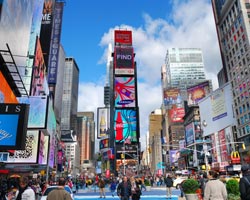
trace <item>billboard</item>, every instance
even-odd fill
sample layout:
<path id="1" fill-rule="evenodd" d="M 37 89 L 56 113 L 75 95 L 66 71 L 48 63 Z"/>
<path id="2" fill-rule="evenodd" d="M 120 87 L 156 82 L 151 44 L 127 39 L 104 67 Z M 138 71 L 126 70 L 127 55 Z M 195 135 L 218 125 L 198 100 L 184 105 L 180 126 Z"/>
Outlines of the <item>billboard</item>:
<path id="1" fill-rule="evenodd" d="M 41 29 L 40 34 L 40 39 L 44 56 L 45 66 L 48 66 L 48 59 L 50 47 L 52 27 L 53 17 L 53 9 L 55 0 L 45 0 L 44 3 L 42 15 Z M 47 69 L 46 70 L 47 72 Z"/>
<path id="2" fill-rule="evenodd" d="M 30 108 L 28 122 L 28 128 L 45 129 L 46 127 L 46 122 L 47 110 L 48 100 L 47 96 L 30 96 L 29 99 Z"/>
<path id="3" fill-rule="evenodd" d="M 185 128 L 185 134 L 186 146 L 188 146 L 194 143 L 195 139 L 194 129 L 194 125 L 195 124 L 192 123 L 188 124 Z"/>
<path id="4" fill-rule="evenodd" d="M 168 112 L 169 118 L 172 123 L 183 122 L 184 122 L 183 117 L 185 116 L 185 112 L 184 108 L 180 108 L 174 107 L 173 108 L 168 110 Z"/>
<path id="5" fill-rule="evenodd" d="M 229 83 L 227 83 L 222 87 L 214 91 L 207 96 L 198 103 L 200 110 L 201 121 L 205 121 L 207 125 L 203 127 L 203 135 L 204 137 L 209 135 L 215 132 L 217 132 L 225 128 L 225 127 L 232 126 L 236 125 L 236 120 L 234 116 L 233 109 L 233 102 L 231 90 L 231 87 Z"/>
<path id="6" fill-rule="evenodd" d="M 99 150 L 103 150 L 104 149 L 109 148 L 109 139 L 107 138 L 103 139 L 102 138 L 99 142 Z"/>
<path id="7" fill-rule="evenodd" d="M 169 89 L 164 89 L 164 95 L 163 93 L 164 101 L 164 106 L 169 106 L 167 107 L 174 105 L 181 106 L 182 104 L 182 98 L 180 93 L 180 89 L 176 88 L 167 88 Z"/>
<path id="8" fill-rule="evenodd" d="M 170 165 L 174 165 L 172 164 L 177 163 L 180 156 L 180 154 L 179 150 L 172 150 L 168 151 L 170 152 L 170 159 L 169 157 L 170 161 Z"/>
<path id="9" fill-rule="evenodd" d="M 16 97 L 8 83 L 3 75 L 1 71 L 0 72 L 0 84 L 1 82 L 0 87 L 0 103 L 18 103 L 18 99 L 17 101 Z"/>
<path id="10" fill-rule="evenodd" d="M 134 74 L 134 54 L 133 47 L 115 47 L 114 50 L 114 64 L 115 74 L 119 74 L 123 75 L 127 74 L 132 75 Z"/>
<path id="11" fill-rule="evenodd" d="M 114 90 L 115 98 L 115 107 L 135 107 L 136 105 L 136 101 L 135 82 L 135 78 L 133 77 L 115 77 L 115 92 Z"/>
<path id="12" fill-rule="evenodd" d="M 25 139 L 27 129 L 27 125 L 29 109 L 29 105 L 27 104 L 2 104 L 1 102 L 0 107 L 0 150 L 13 149 L 11 150 L 22 149 L 25 147 Z"/>
<path id="13" fill-rule="evenodd" d="M 58 56 L 59 58 L 60 40 L 61 34 L 62 22 L 63 12 L 64 2 L 55 2 L 54 13 L 53 12 L 54 15 L 52 31 L 51 40 L 50 50 L 48 64 L 48 83 L 51 84 L 56 84 L 57 69 L 59 61 Z"/>
<path id="14" fill-rule="evenodd" d="M 115 42 L 115 45 L 132 45 L 132 31 L 124 30 L 115 30 L 115 40 L 114 38 Z"/>
<path id="15" fill-rule="evenodd" d="M 192 86 L 187 88 L 187 94 L 188 98 L 187 102 L 189 106 L 192 105 L 196 105 L 198 102 L 199 101 L 205 97 L 210 93 L 210 90 L 209 81 L 207 81 L 202 83 L 201 83 L 194 86 Z"/>
<path id="16" fill-rule="evenodd" d="M 45 74 L 46 72 L 42 49 L 41 46 L 39 37 L 37 37 L 36 42 L 35 55 L 33 67 L 32 78 L 30 93 L 30 96 L 37 96 L 41 95 L 45 93 L 45 84 L 46 80 L 45 78 L 46 74 Z"/>
<path id="17" fill-rule="evenodd" d="M 33 130 L 32 132 L 30 129 L 27 133 L 24 150 L 16 150 L 13 156 L 9 156 L 9 158 L 8 162 L 11 163 L 37 163 L 38 153 L 39 134 L 39 131 L 37 130 Z"/>
<path id="18" fill-rule="evenodd" d="M 131 143 L 135 142 L 138 142 L 138 130 L 137 124 L 138 122 L 137 111 L 133 109 L 117 109 L 115 110 L 114 121 L 114 127 L 115 139 L 116 143 L 124 143 L 128 138 Z"/>
<path id="19" fill-rule="evenodd" d="M 40 132 L 39 147 L 38 160 L 38 164 L 47 164 L 48 153 L 49 143 L 49 136 L 47 136 L 42 132 Z"/>
<path id="20" fill-rule="evenodd" d="M 103 108 L 98 108 L 97 111 L 97 117 L 98 115 L 97 123 L 97 138 L 99 138 L 106 137 L 109 133 L 108 134 L 109 127 L 109 123 L 110 125 L 109 120 L 110 122 L 109 117 L 109 108 L 101 107 Z"/>

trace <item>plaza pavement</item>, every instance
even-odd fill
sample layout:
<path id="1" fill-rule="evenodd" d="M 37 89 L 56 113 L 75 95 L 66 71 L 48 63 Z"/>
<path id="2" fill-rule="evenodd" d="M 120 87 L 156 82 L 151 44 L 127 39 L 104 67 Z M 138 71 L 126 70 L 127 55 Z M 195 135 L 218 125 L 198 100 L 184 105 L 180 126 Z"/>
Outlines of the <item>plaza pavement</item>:
<path id="1" fill-rule="evenodd" d="M 162 187 L 151 187 L 151 189 L 150 191 L 146 191 L 142 190 L 141 200 L 152 200 L 156 199 L 160 200 L 163 199 L 167 199 L 166 196 L 166 187 L 164 186 L 160 186 Z M 75 194 L 75 200 L 79 200 L 83 199 L 87 200 L 100 199 L 99 190 L 100 189 L 96 188 L 92 187 L 93 188 L 79 189 L 78 193 Z M 180 195 L 180 190 L 174 189 L 173 187 L 172 192 L 172 196 L 171 200 L 185 200 L 185 198 L 181 198 Z M 112 193 L 109 190 L 109 188 L 106 188 L 106 200 L 118 200 L 119 198 L 115 192 L 115 197 L 112 197 Z M 168 198 L 169 200 L 171 199 L 169 198 Z"/>

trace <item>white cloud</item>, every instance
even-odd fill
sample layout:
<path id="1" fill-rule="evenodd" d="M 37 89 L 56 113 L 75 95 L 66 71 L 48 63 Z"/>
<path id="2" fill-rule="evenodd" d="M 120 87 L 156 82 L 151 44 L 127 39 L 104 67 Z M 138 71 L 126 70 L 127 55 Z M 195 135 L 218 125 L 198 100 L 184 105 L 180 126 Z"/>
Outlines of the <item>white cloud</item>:
<path id="1" fill-rule="evenodd" d="M 161 65 L 164 64 L 165 56 L 168 48 L 179 47 L 202 48 L 207 79 L 212 79 L 214 87 L 217 87 L 216 75 L 221 67 L 221 62 L 215 26 L 211 4 L 206 0 L 187 0 L 185 1 L 174 1 L 172 13 L 169 12 L 168 19 L 154 19 L 147 14 L 143 14 L 145 24 L 140 27 L 133 27 L 126 25 L 117 25 L 116 27 L 110 28 L 108 32 L 104 33 L 99 46 L 107 48 L 109 43 L 113 41 L 109 39 L 114 37 L 114 30 L 124 27 L 128 30 L 132 30 L 133 36 L 133 45 L 136 55 L 135 59 L 137 63 L 138 91 L 140 114 L 140 127 L 141 137 L 144 138 L 148 128 L 148 116 L 150 112 L 161 107 L 161 98 L 160 73 Z M 79 106 L 82 105 L 81 109 L 87 110 L 92 109 L 96 110 L 96 107 L 104 104 L 98 100 L 104 94 L 99 92 L 103 90 L 103 83 L 98 86 L 88 83 L 89 84 L 81 83 L 80 90 L 79 102 L 84 102 L 84 104 L 80 103 Z M 105 64 L 106 50 L 99 62 Z"/>

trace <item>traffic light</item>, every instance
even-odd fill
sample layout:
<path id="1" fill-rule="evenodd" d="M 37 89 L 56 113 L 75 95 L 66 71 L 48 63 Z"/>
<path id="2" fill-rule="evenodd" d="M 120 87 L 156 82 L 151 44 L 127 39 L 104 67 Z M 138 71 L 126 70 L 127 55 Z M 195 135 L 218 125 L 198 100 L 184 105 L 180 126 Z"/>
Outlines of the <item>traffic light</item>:
<path id="1" fill-rule="evenodd" d="M 121 159 L 125 159 L 123 158 L 125 157 L 123 153 L 121 153 Z"/>
<path id="2" fill-rule="evenodd" d="M 245 150 L 246 148 L 244 143 L 242 143 L 242 149 Z"/>

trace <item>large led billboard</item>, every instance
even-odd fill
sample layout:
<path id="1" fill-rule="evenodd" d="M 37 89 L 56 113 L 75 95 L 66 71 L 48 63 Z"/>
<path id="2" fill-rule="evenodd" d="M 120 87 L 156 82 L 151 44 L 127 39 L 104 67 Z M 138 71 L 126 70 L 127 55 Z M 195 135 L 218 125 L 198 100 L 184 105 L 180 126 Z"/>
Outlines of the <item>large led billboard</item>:
<path id="1" fill-rule="evenodd" d="M 109 127 L 109 123 L 110 125 L 109 120 L 110 122 L 109 117 L 109 108 L 101 107 L 99 109 L 98 107 L 97 113 L 98 117 L 97 122 L 97 138 L 107 137 L 106 136 L 108 135 Z"/>
<path id="2" fill-rule="evenodd" d="M 45 84 L 46 80 L 45 78 L 46 74 L 46 69 L 42 50 L 39 37 L 38 36 L 36 42 L 35 57 L 33 66 L 32 79 L 31 88 L 30 92 L 30 96 L 36 96 L 43 95 L 45 91 Z"/>
<path id="3" fill-rule="evenodd" d="M 167 88 L 169 89 L 164 89 L 164 95 L 163 93 L 164 99 L 164 106 L 171 107 L 174 105 L 182 105 L 182 98 L 180 93 L 180 89 L 176 88 Z"/>
<path id="4" fill-rule="evenodd" d="M 184 122 L 183 117 L 185 116 L 185 112 L 184 108 L 180 108 L 174 107 L 173 108 L 168 110 L 168 112 L 169 118 L 172 123 L 183 122 Z"/>
<path id="5" fill-rule="evenodd" d="M 39 148 L 38 159 L 38 164 L 47 164 L 48 156 L 49 140 L 49 136 L 47 136 L 42 132 L 40 132 Z"/>
<path id="6" fill-rule="evenodd" d="M 3 75 L 1 71 L 0 72 L 0 84 L 1 82 L 0 87 L 0 103 L 18 103 L 18 99 L 17 101 L 16 97 L 8 83 Z"/>
<path id="7" fill-rule="evenodd" d="M 114 121 L 115 139 L 116 143 L 125 143 L 123 142 L 130 140 L 128 141 L 132 143 L 134 142 L 138 142 L 138 129 L 137 124 L 138 122 L 137 111 L 133 109 L 117 109 L 115 110 Z"/>
<path id="8" fill-rule="evenodd" d="M 115 39 L 115 44 L 118 45 L 132 45 L 132 31 L 124 30 L 115 30 L 114 34 L 115 33 L 114 37 L 115 35 L 114 41 Z"/>
<path id="9" fill-rule="evenodd" d="M 115 98 L 115 107 L 135 107 L 136 105 L 135 79 L 134 77 L 115 77 L 115 92 L 114 90 Z"/>
<path id="10" fill-rule="evenodd" d="M 41 29 L 40 34 L 42 48 L 44 53 L 45 53 L 44 56 L 45 65 L 47 66 L 50 47 L 52 27 L 53 21 L 53 12 L 54 4 L 55 0 L 45 0 L 44 3 L 42 15 Z"/>
<path id="11" fill-rule="evenodd" d="M 13 149 L 11 150 L 19 149 L 23 149 L 25 144 L 25 140 L 27 128 L 28 115 L 29 111 L 29 105 L 27 104 L 2 104 L 1 102 L 0 107 L 0 150 Z"/>
<path id="12" fill-rule="evenodd" d="M 133 47 L 115 47 L 114 50 L 114 65 L 115 73 L 116 75 L 120 74 L 124 75 L 125 74 L 133 75 L 134 73 L 134 54 Z"/>
<path id="13" fill-rule="evenodd" d="M 39 134 L 39 131 L 37 130 L 32 130 L 34 131 L 29 130 L 27 133 L 25 143 L 25 149 L 23 150 L 16 150 L 13 156 L 9 156 L 9 158 L 8 162 L 11 163 L 37 163 L 38 153 Z"/>
<path id="14" fill-rule="evenodd" d="M 210 93 L 210 90 L 209 81 L 205 81 L 205 82 L 198 84 L 194 86 L 192 86 L 188 88 L 187 87 L 187 91 L 188 101 L 187 102 L 189 106 L 192 105 L 196 105 L 198 102 L 199 101 L 205 97 Z"/>

